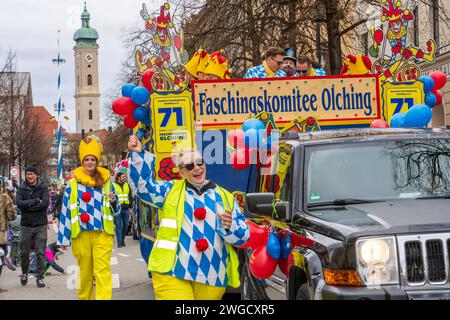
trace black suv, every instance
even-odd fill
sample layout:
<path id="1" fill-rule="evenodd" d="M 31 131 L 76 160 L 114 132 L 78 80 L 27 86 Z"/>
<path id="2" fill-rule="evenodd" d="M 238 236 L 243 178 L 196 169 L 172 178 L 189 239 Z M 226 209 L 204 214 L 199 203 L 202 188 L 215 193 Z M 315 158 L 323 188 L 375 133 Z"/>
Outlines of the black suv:
<path id="1" fill-rule="evenodd" d="M 304 133 L 287 132 L 280 141 L 277 173 L 258 176 L 256 193 L 247 193 L 247 209 L 254 218 L 270 220 L 273 215 L 272 203 L 274 199 L 280 200 L 276 207 L 277 216 L 275 228 L 291 235 L 292 254 L 287 276 L 278 269 L 269 279 L 256 279 L 251 273 L 248 265 L 251 249 L 241 249 L 240 255 L 243 260 L 241 292 L 243 299 L 450 299 L 450 131 L 438 129 L 349 129 Z"/>

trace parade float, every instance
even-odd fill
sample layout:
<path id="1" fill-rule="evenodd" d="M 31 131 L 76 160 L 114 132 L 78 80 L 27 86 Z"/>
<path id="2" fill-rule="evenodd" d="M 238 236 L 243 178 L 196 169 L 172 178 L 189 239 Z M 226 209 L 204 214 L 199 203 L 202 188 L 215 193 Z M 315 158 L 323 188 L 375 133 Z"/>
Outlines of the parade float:
<path id="1" fill-rule="evenodd" d="M 281 268 L 286 267 L 289 256 L 290 241 L 287 235 L 273 233 L 273 221 L 267 221 L 251 214 L 246 210 L 245 193 L 254 191 L 256 185 L 276 184 L 276 196 L 280 195 L 285 175 L 284 169 L 290 164 L 289 151 L 278 147 L 278 141 L 284 134 L 342 128 L 393 127 L 425 127 L 431 119 L 431 108 L 444 102 L 440 91 L 446 80 L 446 75 L 438 71 L 422 77 L 417 61 L 434 61 L 435 45 L 431 38 L 424 49 L 407 43 L 407 32 L 414 18 L 412 5 L 405 9 L 399 1 L 382 0 L 381 28 L 372 29 L 373 44 L 370 49 L 371 58 L 360 54 L 347 55 L 341 75 L 303 78 L 231 79 L 210 81 L 198 80 L 189 83 L 185 65 L 190 59 L 184 47 L 183 31 L 175 26 L 168 2 L 160 7 L 159 14 L 152 18 L 144 3 L 141 13 L 150 41 L 148 46 L 137 50 L 135 56 L 138 83 L 123 84 L 121 97 L 113 102 L 112 111 L 123 117 L 123 124 L 139 137 L 145 149 L 157 156 L 155 171 L 156 179 L 170 180 L 179 178 L 179 172 L 170 158 L 174 150 L 189 147 L 196 147 L 203 153 L 207 166 L 207 178 L 233 192 L 242 209 L 251 221 L 251 239 L 244 247 L 252 248 L 256 257 L 251 264 L 252 273 L 259 279 L 269 278 L 276 260 Z M 158 211 L 152 205 L 136 199 L 142 256 L 147 261 L 158 224 Z M 267 177 L 260 181 L 255 181 L 258 170 L 267 170 Z"/>

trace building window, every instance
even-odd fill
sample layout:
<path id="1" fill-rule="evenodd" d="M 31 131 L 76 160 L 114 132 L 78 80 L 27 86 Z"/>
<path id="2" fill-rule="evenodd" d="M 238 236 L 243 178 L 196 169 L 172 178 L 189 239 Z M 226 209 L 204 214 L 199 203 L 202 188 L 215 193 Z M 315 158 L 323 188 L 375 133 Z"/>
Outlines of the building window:
<path id="1" fill-rule="evenodd" d="M 89 63 L 88 68 L 91 68 L 91 65 Z"/>
<path id="2" fill-rule="evenodd" d="M 89 102 L 89 105 L 92 105 L 92 102 Z"/>
<path id="3" fill-rule="evenodd" d="M 92 75 L 89 74 L 87 77 L 87 82 L 89 86 L 92 86 Z"/>
<path id="4" fill-rule="evenodd" d="M 77 79 L 77 83 L 79 87 L 80 85 L 80 78 L 78 74 Z"/>
<path id="5" fill-rule="evenodd" d="M 78 109 L 77 120 L 80 120 L 80 112 Z"/>
<path id="6" fill-rule="evenodd" d="M 93 118 L 93 113 L 91 108 L 88 112 L 89 121 L 90 120 L 94 119 Z"/>

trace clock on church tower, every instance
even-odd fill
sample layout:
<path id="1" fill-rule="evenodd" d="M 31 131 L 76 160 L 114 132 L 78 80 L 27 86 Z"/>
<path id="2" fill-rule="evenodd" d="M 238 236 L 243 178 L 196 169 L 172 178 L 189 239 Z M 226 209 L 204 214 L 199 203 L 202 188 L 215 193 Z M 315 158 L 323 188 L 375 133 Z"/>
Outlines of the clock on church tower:
<path id="1" fill-rule="evenodd" d="M 99 36 L 97 31 L 89 25 L 90 21 L 90 16 L 85 4 L 84 10 L 81 15 L 82 27 L 76 31 L 73 38 L 76 43 L 74 48 L 75 60 L 75 94 L 76 126 L 77 132 L 95 130 L 100 129 L 100 98 L 99 85 L 98 62 L 98 51 L 99 47 L 97 43 Z"/>

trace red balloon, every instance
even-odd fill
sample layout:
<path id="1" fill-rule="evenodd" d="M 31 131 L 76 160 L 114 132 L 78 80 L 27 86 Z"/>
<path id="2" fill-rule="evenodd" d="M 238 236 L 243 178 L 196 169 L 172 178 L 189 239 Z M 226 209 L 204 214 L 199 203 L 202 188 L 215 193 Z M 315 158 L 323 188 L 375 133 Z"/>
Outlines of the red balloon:
<path id="1" fill-rule="evenodd" d="M 135 120 L 132 114 L 128 114 L 124 116 L 124 118 L 123 122 L 125 127 L 131 129 L 137 126 L 139 122 Z"/>
<path id="2" fill-rule="evenodd" d="M 374 34 L 374 39 L 377 44 L 380 44 L 382 42 L 383 38 L 383 33 L 381 29 L 377 29 Z"/>
<path id="3" fill-rule="evenodd" d="M 294 264 L 294 259 L 292 253 L 290 253 L 287 259 L 279 259 L 278 264 L 279 267 L 281 272 L 287 276 L 289 275 L 289 270 L 290 266 Z"/>
<path id="4" fill-rule="evenodd" d="M 275 272 L 277 265 L 278 261 L 270 257 L 267 251 L 267 247 L 264 245 L 255 250 L 252 254 L 249 261 L 249 267 L 251 272 L 256 278 L 261 279 L 265 279 L 271 276 Z"/>
<path id="5" fill-rule="evenodd" d="M 375 120 L 371 123 L 370 127 L 373 128 L 389 128 L 389 124 L 384 120 L 379 119 Z"/>
<path id="6" fill-rule="evenodd" d="M 434 86 L 433 90 L 438 90 L 440 89 L 446 84 L 447 78 L 446 74 L 440 71 L 435 71 L 429 74 L 429 75 L 434 81 Z"/>
<path id="7" fill-rule="evenodd" d="M 233 130 L 229 131 L 228 136 L 228 143 L 234 148 L 243 148 L 245 147 L 244 136 L 244 131 L 239 129 L 235 129 L 237 130 Z"/>
<path id="8" fill-rule="evenodd" d="M 432 93 L 436 95 L 437 100 L 436 105 L 438 105 L 442 104 L 443 99 L 442 94 L 440 90 L 434 90 L 433 88 Z"/>
<path id="9" fill-rule="evenodd" d="M 256 154 L 256 150 L 253 148 L 243 148 L 241 149 L 236 149 L 231 156 L 231 165 L 234 169 L 241 170 L 245 169 L 252 163 L 254 163 L 254 158 Z"/>
<path id="10" fill-rule="evenodd" d="M 151 81 L 155 73 L 155 70 L 151 69 L 152 70 L 148 70 L 142 75 L 141 80 L 142 86 L 144 86 L 150 93 L 153 91 L 153 87 L 152 86 Z"/>
<path id="11" fill-rule="evenodd" d="M 265 226 L 259 225 L 255 223 L 252 221 L 247 221 L 247 225 L 249 226 L 250 233 L 250 237 L 248 241 L 244 244 L 240 246 L 236 246 L 236 247 L 241 248 L 245 248 L 249 247 L 253 250 L 255 250 L 267 242 L 269 235 L 269 228 Z"/>
<path id="12" fill-rule="evenodd" d="M 117 114 L 118 115 L 124 116 L 133 111 L 137 106 L 130 97 L 123 97 L 116 99 L 113 103 L 112 108 L 113 112 Z"/>
<path id="13" fill-rule="evenodd" d="M 179 35 L 175 35 L 173 39 L 175 47 L 179 50 L 182 46 L 182 41 L 180 36 Z"/>

